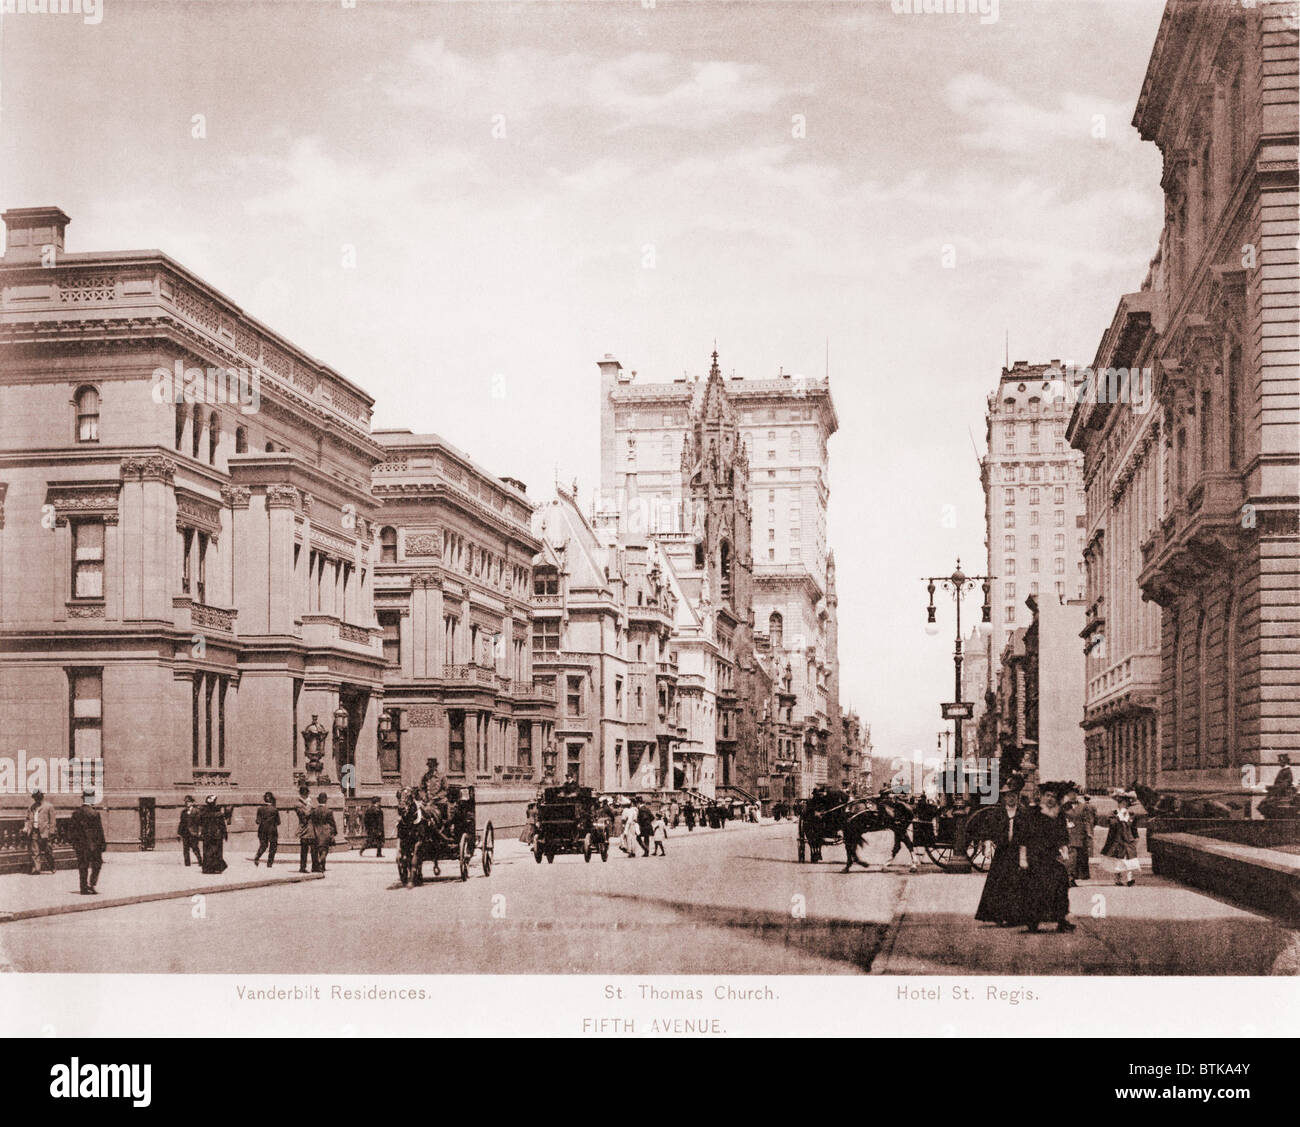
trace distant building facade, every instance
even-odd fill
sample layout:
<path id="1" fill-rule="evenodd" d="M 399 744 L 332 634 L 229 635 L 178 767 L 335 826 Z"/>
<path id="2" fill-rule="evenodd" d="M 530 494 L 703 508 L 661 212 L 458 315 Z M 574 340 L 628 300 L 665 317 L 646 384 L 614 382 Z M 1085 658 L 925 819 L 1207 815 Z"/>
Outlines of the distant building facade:
<path id="1" fill-rule="evenodd" d="M 556 703 L 552 684 L 537 685 L 533 678 L 533 559 L 542 546 L 530 528 L 533 510 L 521 483 L 493 476 L 438 436 L 398 430 L 374 433 L 386 456 L 374 469 L 373 493 L 382 506 L 377 515 L 378 556 L 375 563 L 375 615 L 383 637 L 385 697 L 379 744 L 381 774 L 389 786 L 418 784 L 429 758 L 436 758 L 450 782 L 476 785 L 476 799 L 499 828 L 520 824 L 544 771 L 544 753 L 553 741 Z"/>
<path id="2" fill-rule="evenodd" d="M 783 376 L 774 380 L 724 379 L 716 361 L 707 379 L 682 379 L 667 383 L 642 383 L 610 355 L 601 362 L 601 506 L 614 511 L 636 511 L 642 528 L 674 557 L 679 575 L 686 579 L 705 529 L 695 526 L 689 475 L 684 477 L 683 458 L 707 401 L 723 404 L 736 434 L 735 464 L 743 458 L 748 510 L 746 567 L 750 576 L 749 604 L 736 616 L 736 630 L 749 635 L 755 648 L 773 658 L 776 688 L 794 693 L 794 703 L 781 707 L 797 745 L 792 759 L 777 757 L 772 779 L 764 780 L 744 764 L 753 753 L 738 743 L 733 753 L 724 747 L 721 783 L 752 792 L 808 794 L 815 783 L 827 780 L 829 762 L 838 762 L 838 656 L 827 539 L 826 513 L 829 496 L 827 442 L 838 426 L 828 382 Z M 629 473 L 634 477 L 636 504 L 629 509 Z M 695 448 L 696 461 L 710 452 Z M 785 736 L 774 737 L 783 753 Z"/>
<path id="3" fill-rule="evenodd" d="M 1137 581 L 1141 566 L 1141 547 L 1159 527 L 1163 513 L 1162 448 L 1158 408 L 1148 386 L 1145 396 L 1129 403 L 1109 401 L 1110 395 L 1087 394 L 1077 401 L 1068 430 L 1069 442 L 1084 455 L 1087 538 L 1084 551 L 1086 619 L 1083 630 L 1086 684 L 1082 722 L 1086 732 L 1087 761 L 1086 786 L 1094 792 L 1139 782 L 1154 786 L 1158 783 L 1161 608 L 1143 598 Z M 1092 364 L 1094 372 L 1150 372 L 1159 328 L 1160 304 L 1149 284 L 1140 292 L 1124 296 Z"/>
<path id="4" fill-rule="evenodd" d="M 985 502 L 988 573 L 995 577 L 991 585 L 992 629 L 985 645 L 990 676 L 1012 630 L 1029 624 L 1026 598 L 1066 600 L 1082 596 L 1084 585 L 1082 558 L 1085 516 L 1081 454 L 1067 446 L 1065 433 L 1073 398 L 1066 386 L 1067 373 L 1058 359 L 1033 365 L 1021 360 L 1002 370 L 997 389 L 988 396 L 986 418 L 987 452 L 980 469 Z"/>

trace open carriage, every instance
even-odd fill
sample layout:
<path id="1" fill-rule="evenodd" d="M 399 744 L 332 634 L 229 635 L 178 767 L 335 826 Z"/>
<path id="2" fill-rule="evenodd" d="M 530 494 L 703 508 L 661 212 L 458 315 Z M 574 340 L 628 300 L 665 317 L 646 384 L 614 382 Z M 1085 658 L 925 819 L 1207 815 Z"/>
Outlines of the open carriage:
<path id="1" fill-rule="evenodd" d="M 435 803 L 426 808 L 431 813 L 420 818 L 416 826 L 416 844 L 408 863 L 400 850 L 398 859 L 399 875 L 404 884 L 410 878 L 415 885 L 422 882 L 424 864 L 432 861 L 434 877 L 441 876 L 441 862 L 456 863 L 461 881 L 467 880 L 473 858 L 478 853 L 484 877 L 490 875 L 494 858 L 495 834 L 493 824 L 489 820 L 480 834 L 477 829 L 475 792 L 473 785 L 449 785 L 445 806 Z"/>
<path id="2" fill-rule="evenodd" d="M 609 847 L 610 819 L 603 811 L 590 788 L 567 785 L 556 787 L 544 787 L 539 792 L 535 813 L 535 829 L 532 844 L 535 861 L 540 864 L 544 857 L 551 864 L 558 853 L 581 853 L 588 864 L 596 853 L 604 863 L 608 860 Z"/>

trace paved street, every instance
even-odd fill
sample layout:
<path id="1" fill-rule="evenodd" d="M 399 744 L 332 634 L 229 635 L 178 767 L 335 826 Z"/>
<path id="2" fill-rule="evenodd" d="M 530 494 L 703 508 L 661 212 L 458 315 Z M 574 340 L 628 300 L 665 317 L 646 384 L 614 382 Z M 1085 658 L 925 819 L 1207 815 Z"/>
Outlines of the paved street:
<path id="1" fill-rule="evenodd" d="M 182 898 L 0 924 L 0 964 L 16 971 L 272 973 L 816 973 L 948 974 L 952 973 L 1237 974 L 1298 973 L 1297 932 L 1198 892 L 1145 876 L 1135 889 L 1115 889 L 1101 879 L 1071 892 L 1078 933 L 1029 936 L 979 925 L 971 918 L 984 877 L 943 874 L 926 863 L 919 871 L 840 873 L 840 849 L 819 866 L 796 864 L 791 823 L 677 834 L 668 841 L 668 857 L 629 860 L 615 850 L 607 864 L 568 856 L 538 867 L 518 842 L 503 841 L 490 879 L 477 866 L 467 884 L 450 875 L 416 890 L 398 887 L 391 859 L 338 859 L 324 880 L 207 895 L 198 918 L 193 900 Z M 869 857 L 877 866 L 887 858 L 888 836 L 869 841 Z M 100 887 L 112 893 L 112 857 Z M 253 870 L 247 859 L 235 856 L 232 866 Z"/>

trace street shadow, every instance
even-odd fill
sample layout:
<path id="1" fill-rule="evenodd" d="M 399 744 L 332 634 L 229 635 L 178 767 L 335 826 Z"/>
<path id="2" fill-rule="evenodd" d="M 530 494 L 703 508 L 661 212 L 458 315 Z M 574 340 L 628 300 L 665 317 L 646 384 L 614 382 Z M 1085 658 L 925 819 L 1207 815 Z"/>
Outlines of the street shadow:
<path id="1" fill-rule="evenodd" d="M 869 971 L 888 930 L 888 924 L 840 918 L 795 918 L 787 914 L 748 908 L 731 908 L 685 901 L 617 893 L 597 893 L 602 899 L 627 902 L 674 911 L 684 924 L 741 933 L 762 943 L 786 948 L 790 951 L 791 967 L 787 973 L 816 974 L 825 972 L 802 965 L 802 959 L 813 956 L 847 964 L 863 972 Z M 692 973 L 738 972 L 733 959 L 713 970 L 703 965 Z"/>

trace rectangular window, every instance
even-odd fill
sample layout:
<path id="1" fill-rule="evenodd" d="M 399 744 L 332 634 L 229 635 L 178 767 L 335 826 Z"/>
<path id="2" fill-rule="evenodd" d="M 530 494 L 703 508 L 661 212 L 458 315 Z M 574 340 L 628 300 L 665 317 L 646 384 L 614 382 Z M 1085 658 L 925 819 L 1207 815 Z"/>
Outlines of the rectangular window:
<path id="1" fill-rule="evenodd" d="M 394 667 L 399 666 L 401 661 L 401 614 L 396 611 L 381 611 L 377 613 L 378 622 L 382 629 L 384 659 L 388 665 Z"/>
<path id="2" fill-rule="evenodd" d="M 615 713 L 620 719 L 623 715 L 623 689 L 624 683 L 622 678 L 615 677 L 614 692 Z"/>
<path id="3" fill-rule="evenodd" d="M 581 676 L 568 676 L 566 680 L 566 715 L 576 717 L 582 715 L 582 707 L 583 689 Z"/>
<path id="4" fill-rule="evenodd" d="M 1015 575 L 1016 567 L 1016 561 L 1013 559 L 1007 559 L 1005 562 L 1005 571 L 1008 576 Z"/>
<path id="5" fill-rule="evenodd" d="M 71 527 L 73 548 L 72 555 L 72 593 L 75 598 L 103 599 L 104 539 L 104 525 L 102 521 L 75 521 Z"/>
<path id="6" fill-rule="evenodd" d="M 1031 560 L 1031 564 L 1030 569 L 1032 573 L 1037 573 L 1039 570 L 1039 561 L 1037 557 L 1033 557 Z"/>
<path id="7" fill-rule="evenodd" d="M 1004 551 L 1010 552 L 1015 550 L 1015 535 L 1004 535 Z"/>
<path id="8" fill-rule="evenodd" d="M 452 774 L 463 775 L 465 770 L 465 712 L 461 710 L 450 710 L 448 714 L 449 732 L 448 765 L 448 772 Z"/>
<path id="9" fill-rule="evenodd" d="M 1054 548 L 1058 551 L 1065 551 L 1065 538 L 1064 534 L 1056 534 L 1054 537 Z"/>
<path id="10" fill-rule="evenodd" d="M 560 646 L 560 623 L 558 619 L 535 619 L 533 625 L 533 649 L 535 654 L 544 656 L 558 654 Z"/>
<path id="11" fill-rule="evenodd" d="M 1014 603 L 1016 598 L 1016 588 L 1014 583 L 1007 583 L 1005 591 L 1005 598 L 1007 602 Z"/>
<path id="12" fill-rule="evenodd" d="M 190 595 L 192 588 L 191 556 L 194 531 L 188 528 L 182 528 L 179 532 L 181 555 L 181 590 L 183 595 Z"/>
<path id="13" fill-rule="evenodd" d="M 1062 558 L 1058 557 L 1054 559 L 1054 574 L 1063 574 L 1065 569 L 1064 566 L 1064 559 Z"/>
<path id="14" fill-rule="evenodd" d="M 582 777 L 581 770 L 581 761 L 583 745 L 579 743 L 569 743 L 567 747 L 566 764 L 566 773 L 571 775 L 580 782 Z"/>
<path id="15" fill-rule="evenodd" d="M 1015 513 L 1011 511 L 1004 512 L 1004 528 L 1015 528 Z"/>
<path id="16" fill-rule="evenodd" d="M 200 532 L 198 536 L 197 574 L 196 593 L 198 603 L 206 605 L 206 560 L 209 538 L 207 534 Z"/>
<path id="17" fill-rule="evenodd" d="M 69 688 L 69 756 L 79 759 L 100 759 L 102 755 L 102 669 L 98 668 L 67 669 Z"/>
<path id="18" fill-rule="evenodd" d="M 1064 510 L 1059 509 L 1054 512 L 1054 522 L 1057 527 L 1063 527 L 1065 522 L 1065 515 Z"/>
<path id="19" fill-rule="evenodd" d="M 801 549 L 798 545 L 790 547 L 790 557 L 791 561 L 797 562 L 801 560 Z"/>
<path id="20" fill-rule="evenodd" d="M 1055 487 L 1053 491 L 1053 496 L 1054 504 L 1059 505 L 1064 503 L 1064 487 Z"/>
<path id="21" fill-rule="evenodd" d="M 532 721 L 519 721 L 518 726 L 517 749 L 516 762 L 520 768 L 532 768 Z"/>
<path id="22" fill-rule="evenodd" d="M 1005 607 L 1004 621 L 1008 623 L 1014 623 L 1016 610 L 1015 605 L 1009 605 Z"/>

